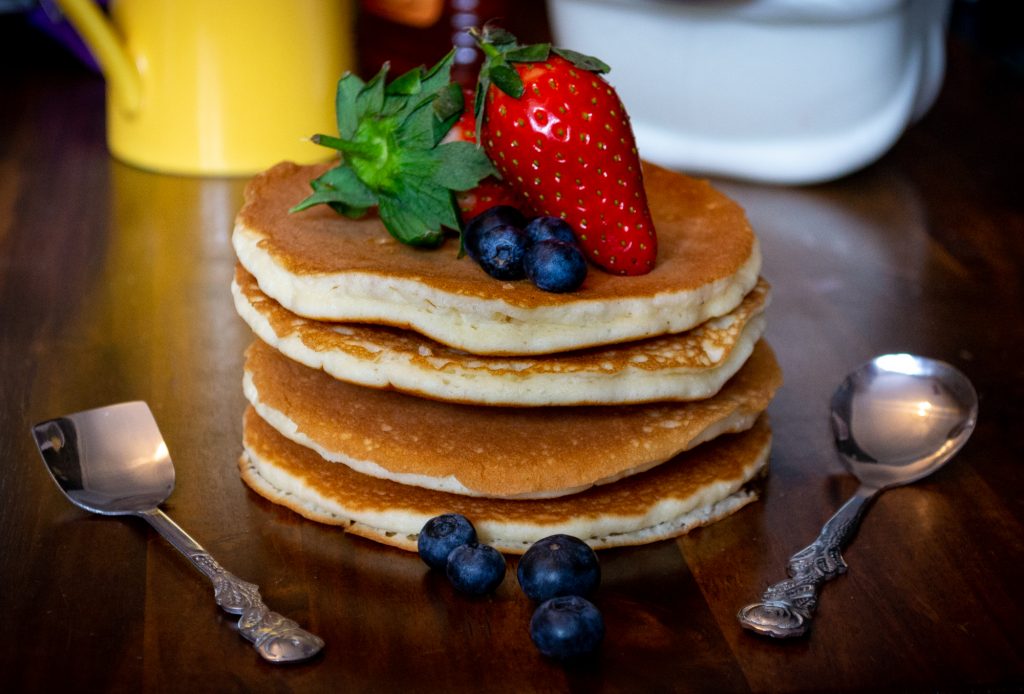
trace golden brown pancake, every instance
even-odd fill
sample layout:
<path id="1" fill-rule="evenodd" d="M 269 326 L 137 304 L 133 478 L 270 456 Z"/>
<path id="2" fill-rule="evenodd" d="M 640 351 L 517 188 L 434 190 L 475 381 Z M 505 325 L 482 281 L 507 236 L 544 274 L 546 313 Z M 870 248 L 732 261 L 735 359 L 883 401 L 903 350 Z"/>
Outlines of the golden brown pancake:
<path id="1" fill-rule="evenodd" d="M 354 323 L 331 323 L 298 317 L 260 291 L 254 277 L 238 266 L 232 288 L 237 311 L 262 340 L 290 358 L 312 368 L 322 369 L 339 380 L 376 388 L 392 388 L 415 395 L 453 402 L 493 405 L 532 406 L 639 403 L 672 400 L 691 400 L 712 397 L 745 362 L 764 329 L 764 311 L 770 288 L 762 279 L 735 310 L 684 333 L 600 348 L 541 356 L 493 357 L 474 355 L 445 346 L 408 330 Z"/>
<path id="2" fill-rule="evenodd" d="M 522 553 L 535 541 L 557 532 L 578 536 L 596 549 L 648 543 L 676 536 L 725 517 L 756 498 L 757 492 L 751 481 L 766 470 L 772 434 L 764 416 L 749 431 L 718 438 L 649 471 L 577 494 L 552 500 L 498 500 L 462 496 L 407 486 L 360 474 L 342 465 L 327 462 L 310 450 L 283 437 L 249 408 L 244 416 L 244 451 L 239 464 L 243 480 L 257 493 L 312 520 L 342 526 L 347 532 L 415 552 L 417 534 L 429 518 L 445 513 L 462 513 L 474 523 L 480 540 L 506 553 Z"/>
<path id="3" fill-rule="evenodd" d="M 545 293 L 526 281 L 502 282 L 489 277 L 471 259 L 457 257 L 457 242 L 450 242 L 436 250 L 418 250 L 393 240 L 376 216 L 351 221 L 323 205 L 290 215 L 289 209 L 310 194 L 309 182 L 325 168 L 282 163 L 253 179 L 246 189 L 245 204 L 237 216 L 232 241 L 241 264 L 256 278 L 263 292 L 297 315 L 320 320 L 375 323 L 411 329 L 444 344 L 473 353 L 504 355 L 545 354 L 681 332 L 733 310 L 756 284 L 761 265 L 760 248 L 741 208 L 709 183 L 650 165 L 644 166 L 645 184 L 660 243 L 655 270 L 639 277 L 620 277 L 592 268 L 580 291 L 564 294 Z"/>
<path id="4" fill-rule="evenodd" d="M 747 430 L 767 407 L 782 378 L 771 349 L 762 340 L 744 366 L 714 398 L 692 402 L 598 407 L 527 408 L 479 407 L 453 404 L 352 385 L 292 361 L 258 340 L 247 349 L 243 389 L 260 416 L 288 438 L 358 472 L 406 484 L 458 494 L 503 498 L 540 498 L 567 495 L 649 469 L 690 448 L 728 432 Z"/>

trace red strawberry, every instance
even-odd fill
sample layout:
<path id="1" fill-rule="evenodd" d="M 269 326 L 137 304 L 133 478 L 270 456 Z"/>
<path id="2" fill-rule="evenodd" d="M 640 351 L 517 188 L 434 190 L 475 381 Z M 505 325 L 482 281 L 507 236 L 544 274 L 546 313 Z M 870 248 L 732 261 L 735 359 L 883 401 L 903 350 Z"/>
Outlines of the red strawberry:
<path id="1" fill-rule="evenodd" d="M 521 201 L 505 183 L 493 177 L 487 177 L 474 188 L 468 191 L 456 193 L 456 200 L 461 213 L 462 219 L 467 221 L 492 207 L 500 205 L 507 205 L 521 209 L 524 207 Z"/>
<path id="2" fill-rule="evenodd" d="M 493 27 L 475 34 L 486 56 L 476 96 L 476 112 L 483 146 L 503 178 L 541 214 L 563 217 L 576 231 L 579 241 L 590 260 L 611 273 L 641 275 L 653 269 L 657 250 L 655 230 L 648 207 L 640 163 L 627 114 L 613 88 L 598 74 L 609 69 L 599 60 L 546 45 L 520 46 L 511 34 Z"/>
<path id="3" fill-rule="evenodd" d="M 444 142 L 455 141 L 476 142 L 476 127 L 475 116 L 473 111 L 474 97 L 474 91 L 467 89 L 462 90 L 465 107 L 460 118 L 451 128 L 444 138 Z"/>
<path id="4" fill-rule="evenodd" d="M 475 187 L 467 191 L 456 192 L 456 199 L 463 220 L 468 220 L 494 206 L 505 205 L 522 208 L 522 202 L 505 182 L 493 176 L 487 176 Z M 463 89 L 466 110 L 444 138 L 445 142 L 454 141 L 476 142 L 476 122 L 472 107 L 474 96 L 471 90 Z"/>

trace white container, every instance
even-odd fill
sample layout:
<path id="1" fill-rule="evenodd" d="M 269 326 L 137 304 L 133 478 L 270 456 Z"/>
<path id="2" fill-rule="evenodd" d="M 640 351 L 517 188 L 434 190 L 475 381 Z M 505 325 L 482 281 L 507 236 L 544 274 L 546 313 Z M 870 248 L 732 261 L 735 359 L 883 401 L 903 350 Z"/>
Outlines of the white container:
<path id="1" fill-rule="evenodd" d="M 606 77 L 616 88 L 629 113 L 642 157 L 663 165 L 692 172 L 785 184 L 808 184 L 837 178 L 872 163 L 889 149 L 908 126 L 927 112 L 939 92 L 945 67 L 945 32 L 950 0 L 548 0 L 554 44 L 600 57 L 613 68 Z"/>

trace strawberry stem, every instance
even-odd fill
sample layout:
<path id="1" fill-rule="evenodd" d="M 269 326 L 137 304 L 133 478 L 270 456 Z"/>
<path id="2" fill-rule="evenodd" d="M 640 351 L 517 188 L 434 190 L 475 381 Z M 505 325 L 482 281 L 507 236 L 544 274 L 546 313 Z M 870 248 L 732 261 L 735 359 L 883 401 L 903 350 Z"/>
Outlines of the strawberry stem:
<path id="1" fill-rule="evenodd" d="M 468 32 L 477 40 L 479 46 L 486 57 L 493 60 L 501 58 L 501 51 L 493 45 L 489 43 L 487 43 L 483 36 L 474 28 Z"/>
<path id="2" fill-rule="evenodd" d="M 335 149 L 347 155 L 364 156 L 374 156 L 379 148 L 371 143 L 357 142 L 345 140 L 325 134 L 316 134 L 311 139 L 313 143 Z"/>

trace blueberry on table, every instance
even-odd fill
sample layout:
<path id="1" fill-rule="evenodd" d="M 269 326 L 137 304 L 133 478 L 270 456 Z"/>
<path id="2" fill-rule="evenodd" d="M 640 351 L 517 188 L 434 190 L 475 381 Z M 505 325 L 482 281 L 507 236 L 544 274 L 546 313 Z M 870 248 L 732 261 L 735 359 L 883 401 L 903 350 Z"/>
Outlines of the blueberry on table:
<path id="1" fill-rule="evenodd" d="M 466 223 L 462 232 L 464 248 L 469 256 L 479 262 L 479 240 L 482 233 L 498 226 L 510 226 L 522 229 L 526 224 L 526 220 L 520 211 L 514 207 L 506 205 L 497 205 L 472 218 Z"/>
<path id="2" fill-rule="evenodd" d="M 506 569 L 506 563 L 503 555 L 491 546 L 474 542 L 470 542 L 456 548 L 449 554 L 446 571 L 449 580 L 457 591 L 471 595 L 484 595 L 493 591 L 503 580 Z"/>
<path id="3" fill-rule="evenodd" d="M 599 611 L 594 605 L 584 598 L 573 595 L 553 598 L 544 602 L 535 610 L 529 625 L 530 636 L 538 650 L 547 657 L 563 660 L 580 657 L 595 651 L 603 639 L 605 631 L 603 619 Z"/>
<path id="4" fill-rule="evenodd" d="M 533 284 L 544 291 L 560 293 L 574 291 L 582 285 L 587 273 L 587 264 L 582 252 L 577 245 L 553 239 L 544 239 L 528 247 L 523 260 L 524 271 Z"/>
<path id="5" fill-rule="evenodd" d="M 541 601 L 560 596 L 586 596 L 596 589 L 600 582 L 600 568 L 596 553 L 583 541 L 575 537 L 563 534 L 557 534 L 538 540 L 524 553 L 519 562 L 517 576 L 524 593 L 533 600 Z"/>
<path id="6" fill-rule="evenodd" d="M 525 274 L 523 260 L 527 246 L 525 232 L 519 227 L 505 224 L 491 227 L 482 231 L 477 240 L 478 263 L 489 276 L 502 280 L 514 280 L 523 278 Z"/>
<path id="7" fill-rule="evenodd" d="M 540 216 L 533 219 L 526 225 L 525 229 L 530 245 L 546 240 L 555 240 L 564 242 L 574 246 L 578 244 L 576 236 L 571 226 L 564 220 L 558 217 L 548 216 Z"/>
<path id="8" fill-rule="evenodd" d="M 445 514 L 429 519 L 418 534 L 417 545 L 419 555 L 427 565 L 434 569 L 442 570 L 446 568 L 448 557 L 452 550 L 462 545 L 476 541 L 477 537 L 475 529 L 469 520 L 460 514 Z"/>

